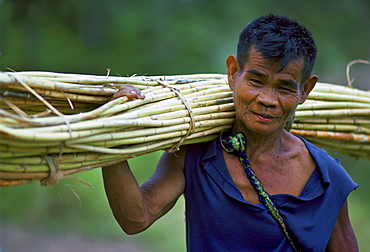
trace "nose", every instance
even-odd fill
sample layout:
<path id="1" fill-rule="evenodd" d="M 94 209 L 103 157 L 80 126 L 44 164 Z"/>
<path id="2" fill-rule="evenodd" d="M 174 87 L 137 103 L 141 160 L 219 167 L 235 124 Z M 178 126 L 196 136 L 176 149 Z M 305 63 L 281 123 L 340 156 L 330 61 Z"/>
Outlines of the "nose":
<path id="1" fill-rule="evenodd" d="M 261 90 L 256 99 L 257 102 L 261 105 L 265 107 L 269 107 L 273 108 L 278 106 L 278 99 L 277 95 L 273 90 L 265 88 L 266 89 Z"/>

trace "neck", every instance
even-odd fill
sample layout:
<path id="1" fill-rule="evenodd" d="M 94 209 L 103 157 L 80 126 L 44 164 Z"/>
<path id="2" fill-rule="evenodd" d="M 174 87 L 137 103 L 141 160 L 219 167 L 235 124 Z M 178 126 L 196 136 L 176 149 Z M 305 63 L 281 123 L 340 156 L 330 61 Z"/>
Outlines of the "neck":
<path id="1" fill-rule="evenodd" d="M 233 134 L 242 131 L 245 135 L 247 140 L 246 153 L 250 158 L 260 156 L 271 155 L 275 155 L 285 151 L 285 141 L 288 135 L 288 133 L 284 130 L 277 132 L 273 134 L 259 134 L 253 133 L 247 130 L 237 130 L 236 131 L 234 127 Z"/>

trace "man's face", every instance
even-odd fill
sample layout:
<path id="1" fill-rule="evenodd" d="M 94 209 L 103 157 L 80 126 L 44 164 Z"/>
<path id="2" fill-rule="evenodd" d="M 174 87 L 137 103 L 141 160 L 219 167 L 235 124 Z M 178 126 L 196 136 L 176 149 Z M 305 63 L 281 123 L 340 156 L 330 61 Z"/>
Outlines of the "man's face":
<path id="1" fill-rule="evenodd" d="M 242 69 L 238 69 L 238 71 L 231 70 L 228 61 L 229 79 L 229 85 L 233 91 L 236 116 L 236 126 L 238 131 L 250 132 L 254 134 L 263 135 L 268 135 L 282 132 L 286 122 L 294 112 L 299 103 L 303 103 L 306 97 L 306 93 L 305 84 L 301 85 L 302 79 L 302 71 L 304 64 L 304 60 L 295 60 L 291 62 L 280 72 L 281 65 L 277 62 L 266 60 L 253 47 L 250 51 L 249 58 Z M 317 77 L 313 84 L 317 81 Z M 313 85 L 308 92 L 313 88 Z"/>

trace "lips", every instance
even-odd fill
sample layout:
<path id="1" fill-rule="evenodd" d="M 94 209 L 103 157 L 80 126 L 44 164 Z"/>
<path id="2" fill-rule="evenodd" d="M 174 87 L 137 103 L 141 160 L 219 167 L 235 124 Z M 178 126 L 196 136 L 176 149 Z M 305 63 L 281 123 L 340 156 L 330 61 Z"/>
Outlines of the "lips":
<path id="1" fill-rule="evenodd" d="M 267 114 L 261 114 L 253 112 L 253 114 L 255 114 L 258 118 L 260 121 L 265 122 L 269 122 L 273 120 L 274 118 L 275 120 L 275 117 L 271 115 Z"/>

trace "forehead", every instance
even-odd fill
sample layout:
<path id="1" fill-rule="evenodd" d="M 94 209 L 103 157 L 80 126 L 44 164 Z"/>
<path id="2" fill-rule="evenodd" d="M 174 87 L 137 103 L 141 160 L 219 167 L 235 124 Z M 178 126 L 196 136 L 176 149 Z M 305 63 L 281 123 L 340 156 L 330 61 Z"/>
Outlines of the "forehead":
<path id="1" fill-rule="evenodd" d="M 248 70 L 252 69 L 259 72 L 268 72 L 276 74 L 276 73 L 285 75 L 289 75 L 293 77 L 300 83 L 302 79 L 302 75 L 304 67 L 304 62 L 303 58 L 295 59 L 291 60 L 283 69 L 281 62 L 275 59 L 270 59 L 264 58 L 262 54 L 252 47 L 249 52 L 248 58 L 244 66 L 244 71 L 248 71 Z"/>

